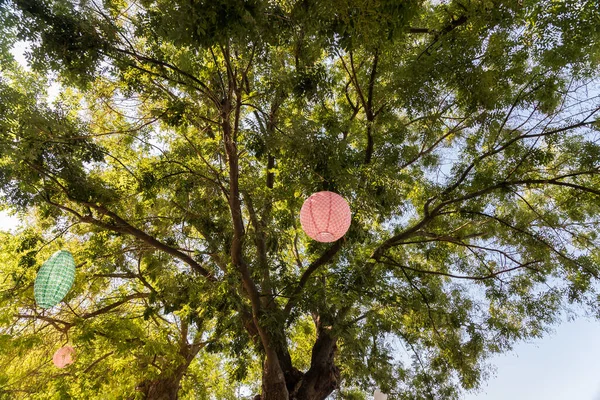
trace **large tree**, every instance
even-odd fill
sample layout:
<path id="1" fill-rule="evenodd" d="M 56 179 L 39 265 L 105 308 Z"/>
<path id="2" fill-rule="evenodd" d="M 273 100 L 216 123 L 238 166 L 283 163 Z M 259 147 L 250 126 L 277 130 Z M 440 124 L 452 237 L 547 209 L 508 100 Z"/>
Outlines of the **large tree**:
<path id="1" fill-rule="evenodd" d="M 21 213 L 24 226 L 0 237 L 0 398 L 189 398 L 285 400 L 362 399 L 377 385 L 393 399 L 451 399 L 479 386 L 488 373 L 486 359 L 523 339 L 542 336 L 570 306 L 598 314 L 600 178 L 599 112 L 600 14 L 595 0 L 454 0 L 443 1 L 345 0 L 79 0 L 0 0 L 0 194 L 2 207 Z M 352 209 L 352 226 L 343 238 L 329 245 L 312 241 L 301 231 L 298 216 L 303 200 L 318 190 L 336 191 L 347 199 Z M 32 285 L 41 262 L 60 247 L 71 250 L 78 264 L 75 286 L 62 303 L 49 311 L 35 306 Z M 62 372 L 50 366 L 51 353 L 68 341 L 78 349 L 77 362 Z M 28 44 L 29 70 L 18 65 L 7 51 L 18 39 Z M 49 77 L 62 88 L 56 100 L 47 99 Z"/>

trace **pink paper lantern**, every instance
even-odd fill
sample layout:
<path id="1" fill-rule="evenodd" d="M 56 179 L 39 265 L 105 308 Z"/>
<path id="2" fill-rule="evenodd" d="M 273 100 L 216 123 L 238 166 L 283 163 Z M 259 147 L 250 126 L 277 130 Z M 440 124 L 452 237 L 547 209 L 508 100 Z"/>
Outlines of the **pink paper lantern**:
<path id="1" fill-rule="evenodd" d="M 64 346 L 57 350 L 54 355 L 52 360 L 54 364 L 57 368 L 64 368 L 68 365 L 73 363 L 73 357 L 75 353 L 75 349 L 70 346 Z"/>
<path id="2" fill-rule="evenodd" d="M 349 206 L 345 199 L 339 195 L 335 193 L 327 191 L 323 191 L 312 194 L 304 203 L 300 212 L 300 220 L 302 228 L 307 235 L 313 239 L 320 242 L 333 242 L 344 236 L 350 226 L 351 220 L 351 211 Z"/>

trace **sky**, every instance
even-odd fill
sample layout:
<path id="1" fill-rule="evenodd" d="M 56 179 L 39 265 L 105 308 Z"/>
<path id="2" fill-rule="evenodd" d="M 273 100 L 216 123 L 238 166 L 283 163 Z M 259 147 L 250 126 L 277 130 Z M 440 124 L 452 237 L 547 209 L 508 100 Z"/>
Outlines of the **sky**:
<path id="1" fill-rule="evenodd" d="M 10 216 L 7 212 L 3 211 L 0 211 L 0 230 L 3 231 L 11 231 L 17 228 L 19 222 L 18 218 L 14 216 Z"/>
<path id="2" fill-rule="evenodd" d="M 496 375 L 487 382 L 479 393 L 467 395 L 464 400 L 600 400 L 600 323 L 596 320 L 581 319 L 565 323 L 556 328 L 555 332 L 541 339 L 528 343 L 521 343 L 510 353 L 494 357 L 490 362 L 496 366 Z"/>
<path id="3" fill-rule="evenodd" d="M 539 340 L 517 344 L 512 352 L 494 357 L 489 362 L 496 367 L 496 372 L 483 386 L 479 392 L 467 394 L 463 400 L 600 400 L 600 322 L 596 320 L 578 319 L 574 321 L 566 322 L 556 327 L 555 332 Z M 0 230 L 15 230 L 19 222 L 17 218 L 0 211 Z M 26 64 L 23 53 L 26 48 L 25 43 L 21 43 L 12 51 L 20 63 Z M 50 97 L 54 97 L 58 90 L 54 86 L 50 91 Z"/>

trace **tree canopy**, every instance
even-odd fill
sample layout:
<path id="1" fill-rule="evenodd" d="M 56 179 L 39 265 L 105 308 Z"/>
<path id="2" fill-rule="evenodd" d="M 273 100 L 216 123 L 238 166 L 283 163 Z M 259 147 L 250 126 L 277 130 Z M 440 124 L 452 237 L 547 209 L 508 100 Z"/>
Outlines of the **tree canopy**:
<path id="1" fill-rule="evenodd" d="M 527 338 L 540 337 L 572 307 L 598 316 L 600 173 L 599 112 L 600 10 L 594 0 L 138 0 L 0 0 L 0 208 L 21 214 L 24 223 L 17 231 L 0 233 L 0 398 L 57 399 L 239 399 L 282 400 L 367 399 L 377 386 L 392 399 L 455 399 L 465 390 L 477 389 L 489 374 L 488 358 Z M 352 227 L 342 239 L 330 244 L 315 242 L 302 233 L 298 215 L 304 199 L 321 189 L 335 192 L 347 199 L 352 211 Z M 40 265 L 60 248 L 71 251 L 77 264 L 75 284 L 63 302 L 47 311 L 34 304 L 33 283 Z M 77 350 L 76 362 L 62 371 L 51 366 L 52 353 L 67 343 Z M 17 63 L 9 50 L 18 42 L 27 44 L 28 68 Z M 49 85 L 61 85 L 55 99 L 48 96 Z"/>

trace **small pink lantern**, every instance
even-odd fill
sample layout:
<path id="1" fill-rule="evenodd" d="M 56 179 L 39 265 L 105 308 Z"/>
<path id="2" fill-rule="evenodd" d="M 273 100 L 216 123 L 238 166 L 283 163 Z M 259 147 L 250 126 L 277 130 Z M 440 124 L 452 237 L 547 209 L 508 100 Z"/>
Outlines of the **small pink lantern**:
<path id="1" fill-rule="evenodd" d="M 344 236 L 351 224 L 351 211 L 349 206 L 345 199 L 338 194 L 328 191 L 323 191 L 312 194 L 304 203 L 300 212 L 300 220 L 302 228 L 307 235 L 313 239 L 320 242 L 333 242 Z"/>
<path id="2" fill-rule="evenodd" d="M 54 364 L 57 368 L 64 368 L 68 365 L 73 363 L 73 357 L 75 353 L 75 349 L 70 346 L 64 346 L 57 350 L 54 355 L 52 360 Z"/>
<path id="3" fill-rule="evenodd" d="M 387 400 L 388 395 L 383 393 L 378 389 L 376 389 L 374 393 L 374 400 Z"/>

